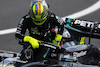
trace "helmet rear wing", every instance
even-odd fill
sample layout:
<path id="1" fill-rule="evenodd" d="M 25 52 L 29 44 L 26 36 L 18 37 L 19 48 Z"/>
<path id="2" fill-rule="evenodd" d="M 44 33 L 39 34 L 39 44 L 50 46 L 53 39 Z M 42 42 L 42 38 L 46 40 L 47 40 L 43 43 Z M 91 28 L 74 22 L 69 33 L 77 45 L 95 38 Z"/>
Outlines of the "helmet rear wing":
<path id="1" fill-rule="evenodd" d="M 91 21 L 85 20 L 76 19 L 66 18 L 65 22 L 66 20 L 65 24 L 65 28 L 67 28 L 71 34 L 75 35 L 76 33 L 77 35 L 83 37 L 81 36 L 90 37 L 90 34 L 92 38 L 95 38 L 100 39 L 100 23 L 98 22 Z"/>

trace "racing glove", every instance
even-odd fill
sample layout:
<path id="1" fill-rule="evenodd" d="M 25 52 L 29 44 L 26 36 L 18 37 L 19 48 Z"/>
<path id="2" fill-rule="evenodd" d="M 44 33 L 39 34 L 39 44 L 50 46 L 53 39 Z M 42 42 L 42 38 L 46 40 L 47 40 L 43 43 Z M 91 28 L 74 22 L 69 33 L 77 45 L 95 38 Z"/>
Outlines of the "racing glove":
<path id="1" fill-rule="evenodd" d="M 55 38 L 52 42 L 53 44 L 60 45 L 60 42 L 62 38 L 62 35 L 58 34 L 56 34 Z"/>
<path id="2" fill-rule="evenodd" d="M 23 40 L 25 42 L 29 42 L 32 46 L 33 49 L 39 48 L 39 43 L 43 42 L 41 41 L 40 41 L 30 36 L 25 36 Z"/>

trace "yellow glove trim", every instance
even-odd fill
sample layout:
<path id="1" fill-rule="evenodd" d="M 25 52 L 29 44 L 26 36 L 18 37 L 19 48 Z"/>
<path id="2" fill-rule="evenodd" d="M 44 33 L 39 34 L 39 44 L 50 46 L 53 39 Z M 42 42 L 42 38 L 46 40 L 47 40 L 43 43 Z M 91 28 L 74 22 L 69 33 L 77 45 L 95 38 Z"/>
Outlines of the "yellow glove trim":
<path id="1" fill-rule="evenodd" d="M 85 37 L 81 37 L 80 44 L 85 44 Z"/>
<path id="2" fill-rule="evenodd" d="M 58 34 L 56 34 L 55 38 L 52 42 L 53 44 L 60 45 L 60 42 L 62 38 L 62 35 Z"/>
<path id="3" fill-rule="evenodd" d="M 23 40 L 24 42 L 28 42 L 32 45 L 33 49 L 39 48 L 39 43 L 37 42 L 41 42 L 40 41 L 36 39 L 31 37 L 32 36 L 25 36 Z"/>

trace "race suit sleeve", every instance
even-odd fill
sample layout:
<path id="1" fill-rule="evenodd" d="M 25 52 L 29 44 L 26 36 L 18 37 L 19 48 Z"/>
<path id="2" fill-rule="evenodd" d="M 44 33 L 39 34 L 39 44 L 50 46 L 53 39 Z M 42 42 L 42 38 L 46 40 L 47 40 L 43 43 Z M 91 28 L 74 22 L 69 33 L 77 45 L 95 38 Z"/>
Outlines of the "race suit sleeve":
<path id="1" fill-rule="evenodd" d="M 15 35 L 16 39 L 20 42 L 23 42 L 23 38 L 24 38 L 27 27 L 26 28 L 25 19 L 23 17 L 17 27 L 17 29 Z"/>
<path id="2" fill-rule="evenodd" d="M 63 24 L 63 20 L 60 19 L 62 18 L 60 18 L 56 15 L 55 14 L 51 14 L 51 19 L 50 17 L 52 28 L 52 32 L 55 32 L 55 35 L 52 35 L 53 39 L 52 37 L 52 43 L 58 45 L 59 45 L 62 38 L 63 31 L 64 25 Z"/>
<path id="3" fill-rule="evenodd" d="M 62 35 L 63 34 L 64 26 L 64 22 L 61 18 L 56 15 L 51 13 L 51 17 L 50 20 L 53 30 L 57 32 L 55 33 Z"/>

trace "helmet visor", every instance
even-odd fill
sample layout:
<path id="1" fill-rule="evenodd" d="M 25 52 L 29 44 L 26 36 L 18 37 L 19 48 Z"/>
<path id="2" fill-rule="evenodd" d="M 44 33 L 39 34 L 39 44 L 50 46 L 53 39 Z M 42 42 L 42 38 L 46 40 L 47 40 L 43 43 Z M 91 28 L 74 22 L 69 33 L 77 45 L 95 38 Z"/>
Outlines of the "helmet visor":
<path id="1" fill-rule="evenodd" d="M 46 19 L 48 14 L 46 12 L 45 14 L 35 15 L 36 14 L 32 15 L 31 13 L 31 18 L 35 21 L 41 21 L 45 19 Z"/>

